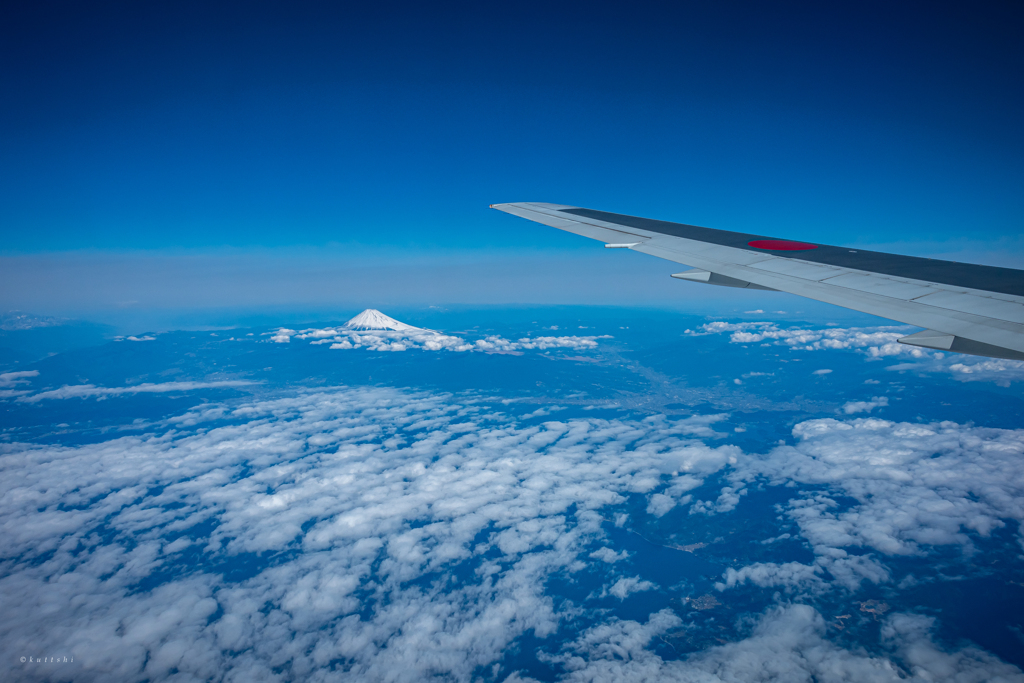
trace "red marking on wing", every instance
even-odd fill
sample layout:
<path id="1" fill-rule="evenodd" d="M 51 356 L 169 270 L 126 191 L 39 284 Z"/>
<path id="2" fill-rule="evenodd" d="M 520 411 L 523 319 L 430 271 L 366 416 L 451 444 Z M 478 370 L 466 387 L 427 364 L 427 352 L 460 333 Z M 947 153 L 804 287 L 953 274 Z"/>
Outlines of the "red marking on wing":
<path id="1" fill-rule="evenodd" d="M 799 251 L 816 249 L 818 245 L 793 241 L 783 240 L 755 240 L 748 243 L 748 245 L 760 249 L 786 251 Z"/>

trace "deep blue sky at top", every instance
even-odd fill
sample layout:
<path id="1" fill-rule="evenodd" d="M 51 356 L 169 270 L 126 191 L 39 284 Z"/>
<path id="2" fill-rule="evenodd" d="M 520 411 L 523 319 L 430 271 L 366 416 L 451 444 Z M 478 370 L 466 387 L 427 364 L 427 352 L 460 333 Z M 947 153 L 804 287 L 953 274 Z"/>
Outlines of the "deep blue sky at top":
<path id="1" fill-rule="evenodd" d="M 0 230 L 5 254 L 74 250 L 193 249 L 360 244 L 399 249 L 585 248 L 589 242 L 490 211 L 487 204 L 508 201 L 553 201 L 724 228 L 836 243 L 880 244 L 953 240 L 1010 241 L 1021 233 L 1024 210 L 1024 48 L 1024 4 L 958 2 L 438 3 L 249 2 L 35 2 L 6 7 L 0 31 Z"/>

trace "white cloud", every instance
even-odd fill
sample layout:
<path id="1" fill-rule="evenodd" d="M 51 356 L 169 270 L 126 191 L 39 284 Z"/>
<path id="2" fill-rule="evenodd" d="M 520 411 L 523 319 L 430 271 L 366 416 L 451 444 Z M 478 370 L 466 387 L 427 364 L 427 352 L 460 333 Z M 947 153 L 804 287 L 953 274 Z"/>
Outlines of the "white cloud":
<path id="1" fill-rule="evenodd" d="M 627 559 L 632 554 L 624 550 L 618 553 L 607 547 L 603 547 L 598 550 L 590 553 L 590 557 L 606 563 L 612 564 L 619 561 Z"/>
<path id="2" fill-rule="evenodd" d="M 965 356 L 957 354 L 949 357 L 946 363 L 937 362 L 916 364 L 908 368 L 904 366 L 895 366 L 888 369 L 895 370 L 908 369 L 947 372 L 959 381 L 978 381 L 993 382 L 1003 386 L 1009 386 L 1012 381 L 1024 381 L 1024 362 L 1008 360 Z"/>
<path id="3" fill-rule="evenodd" d="M 715 585 L 717 590 L 722 591 L 744 583 L 749 582 L 761 587 L 784 587 L 788 592 L 798 588 L 803 592 L 819 590 L 824 586 L 821 577 L 822 567 L 791 562 L 782 564 L 768 563 L 756 563 L 737 570 L 730 568 L 723 574 L 724 581 Z"/>
<path id="4" fill-rule="evenodd" d="M 351 679 L 419 680 L 433 676 L 465 681 L 499 660 L 527 630 L 544 640 L 580 608 L 560 605 L 545 591 L 550 578 L 589 569 L 604 572 L 605 594 L 623 599 L 657 587 L 644 577 L 615 575 L 626 554 L 607 547 L 602 515 L 625 525 L 627 515 L 613 507 L 636 495 L 687 506 L 690 493 L 720 471 L 728 480 L 709 507 L 725 515 L 753 484 L 809 484 L 781 513 L 791 519 L 817 556 L 811 565 L 762 563 L 734 569 L 723 578 L 723 590 L 743 584 L 794 592 L 823 590 L 829 578 L 842 586 L 889 579 L 877 556 L 925 553 L 932 544 L 970 545 L 970 533 L 985 535 L 1008 519 L 1022 519 L 1024 432 L 946 424 L 912 425 L 869 419 L 807 421 L 794 428 L 797 443 L 749 456 L 733 446 L 706 446 L 722 416 L 628 420 L 575 419 L 527 425 L 486 406 L 446 396 L 367 388 L 308 393 L 229 406 L 202 406 L 173 421 L 165 431 L 75 446 L 0 444 L 0 552 L 8 561 L 1 579 L 0 656 L 9 663 L 28 651 L 74 653 L 76 680 L 278 679 L 328 680 L 340 672 Z M 943 652 L 929 639 L 930 620 L 896 614 L 883 625 L 886 653 L 849 652 L 826 640 L 823 619 L 811 608 L 798 605 L 772 609 L 747 638 L 668 663 L 651 650 L 651 639 L 688 628 L 670 609 L 654 613 L 646 623 L 610 620 L 588 629 L 554 658 L 565 666 L 567 680 L 805 680 L 838 671 L 852 679 L 895 680 L 898 664 L 911 676 L 1014 681 L 1019 671 L 976 649 Z"/>
<path id="5" fill-rule="evenodd" d="M 295 331 L 287 328 L 279 328 L 269 340 L 275 343 L 290 343 L 292 336 L 299 334 Z"/>
<path id="6" fill-rule="evenodd" d="M 277 343 L 288 343 L 293 339 L 309 340 L 313 344 L 329 344 L 333 350 L 364 349 L 372 351 L 403 351 L 412 349 L 435 351 L 506 353 L 516 353 L 526 350 L 543 350 L 556 349 L 589 350 L 596 348 L 600 339 L 611 339 L 610 335 L 588 336 L 561 336 L 524 337 L 514 341 L 493 334 L 474 341 L 425 329 L 415 328 L 400 331 L 386 330 L 369 330 L 361 331 L 339 327 L 317 329 L 313 328 L 299 331 L 282 328 L 271 334 L 270 340 Z"/>
<path id="7" fill-rule="evenodd" d="M 944 373 L 961 382 L 990 382 L 1008 388 L 1012 382 L 1024 382 L 1024 361 L 1015 361 L 954 354 L 948 356 L 934 359 L 927 358 L 901 363 L 887 367 L 888 371 L 901 372 Z"/>
<path id="8" fill-rule="evenodd" d="M 283 676 L 317 681 L 330 673 L 329 662 L 344 662 L 348 676 L 366 679 L 418 680 L 436 674 L 467 681 L 476 667 L 493 663 L 527 629 L 543 639 L 563 620 L 544 586 L 555 572 L 573 573 L 603 536 L 598 510 L 677 479 L 716 471 L 739 452 L 733 447 L 710 448 L 693 437 L 714 437 L 711 427 L 721 416 L 635 422 L 590 419 L 521 427 L 513 420 L 442 396 L 367 389 L 310 394 L 219 409 L 204 406 L 175 421 L 175 431 L 78 446 L 1 445 L 0 474 L 0 553 L 11 560 L 0 583 L 6 606 L 0 621 L 0 652 L 7 662 L 28 651 L 70 652 L 81 665 L 75 680 L 166 680 L 176 668 L 179 677 L 218 678 L 228 664 L 238 681 Z M 255 552 L 279 558 L 241 579 L 225 580 L 222 568 Z M 612 584 L 609 595 L 625 595 L 652 587 L 642 579 Z M 170 572 L 151 591 L 137 588 L 161 572 Z"/>
<path id="9" fill-rule="evenodd" d="M 1007 683 L 1024 681 L 1021 671 L 974 647 L 963 647 L 952 652 L 943 651 L 930 636 L 934 620 L 916 615 L 896 614 L 886 620 L 882 628 L 884 651 L 874 654 L 844 649 L 826 639 L 826 624 L 821 615 L 809 606 L 797 604 L 774 608 L 761 618 L 748 638 L 695 653 L 684 660 L 664 660 L 651 649 L 652 641 L 686 633 L 687 627 L 675 613 L 667 609 L 652 614 L 646 623 L 626 620 L 602 624 L 589 629 L 551 660 L 567 669 L 566 681 L 617 681 L 628 683 L 657 680 L 700 683 L 802 681 L 930 682 L 939 680 L 978 683 L 986 680 Z M 518 677 L 508 680 L 525 681 L 534 679 Z"/>
<path id="10" fill-rule="evenodd" d="M 866 353 L 869 357 L 907 356 L 915 358 L 927 358 L 937 355 L 920 348 L 897 343 L 897 339 L 908 334 L 911 328 L 903 326 L 887 326 L 863 328 L 838 328 L 832 327 L 816 329 L 798 328 L 782 328 L 775 322 L 742 322 L 738 323 L 714 322 L 703 325 L 690 335 L 730 333 L 730 342 L 743 344 L 764 343 L 783 345 L 798 350 L 854 349 Z"/>
<path id="11" fill-rule="evenodd" d="M 611 335 L 600 335 L 583 337 L 575 336 L 553 337 L 529 337 L 521 338 L 515 343 L 519 348 L 544 350 L 556 348 L 564 348 L 576 350 L 583 350 L 597 348 L 597 339 L 611 339 Z"/>
<path id="12" fill-rule="evenodd" d="M 812 372 L 814 373 L 811 374 L 818 375 L 824 375 L 829 374 L 833 372 L 831 369 L 819 369 Z"/>
<path id="13" fill-rule="evenodd" d="M 958 545 L 971 552 L 970 533 L 985 537 L 1005 525 L 1004 520 L 1024 521 L 1024 474 L 1019 465 L 1024 455 L 1024 430 L 1003 430 L 959 425 L 955 423 L 915 424 L 864 418 L 844 422 L 832 419 L 809 420 L 795 426 L 796 445 L 780 445 L 762 457 L 743 457 L 728 476 L 734 488 L 761 480 L 774 485 L 800 484 L 828 488 L 801 494 L 786 507 L 784 514 L 796 523 L 816 554 L 815 565 L 830 572 L 838 584 L 854 589 L 864 580 L 877 583 L 890 580 L 890 573 L 877 556 L 925 555 L 931 546 Z M 854 547 L 876 553 L 861 556 L 848 551 Z M 851 506 L 839 503 L 840 496 L 856 501 Z"/>
<path id="14" fill-rule="evenodd" d="M 781 328 L 773 322 L 706 323 L 696 330 L 686 330 L 686 334 L 693 336 L 730 333 L 730 342 L 745 344 L 760 343 L 786 346 L 796 350 L 815 351 L 819 350 L 852 349 L 865 354 L 870 358 L 905 357 L 909 361 L 886 368 L 895 371 L 939 372 L 952 375 L 956 380 L 993 382 L 1007 387 L 1012 381 L 1024 381 L 1024 361 L 1016 361 L 968 356 L 961 354 L 936 352 L 896 342 L 897 338 L 908 335 L 912 328 L 900 326 L 887 326 L 863 328 L 843 328 L 833 327 L 818 329 L 794 328 Z M 879 383 L 869 379 L 865 383 Z"/>
<path id="15" fill-rule="evenodd" d="M 983 359 L 973 358 L 966 362 L 960 362 L 952 364 L 949 368 L 951 372 L 967 375 L 975 374 L 996 373 L 1001 373 L 1009 371 L 1020 371 L 1024 366 L 1024 362 L 999 359 Z"/>
<path id="16" fill-rule="evenodd" d="M 295 335 L 295 339 L 313 339 L 312 344 L 330 344 L 330 349 L 342 349 L 363 348 L 373 351 L 402 351 L 413 349 L 432 351 L 443 350 L 461 352 L 473 350 L 473 345 L 458 337 L 418 328 L 405 331 L 379 330 L 356 331 L 343 328 L 329 329 L 305 330 Z"/>
<path id="17" fill-rule="evenodd" d="M 656 517 L 662 517 L 675 507 L 677 502 L 674 496 L 657 493 L 649 496 L 649 503 L 646 510 L 648 514 L 651 514 Z"/>
<path id="18" fill-rule="evenodd" d="M 870 413 L 876 408 L 889 406 L 889 401 L 887 397 L 882 396 L 880 397 L 874 397 L 868 401 L 851 401 L 844 404 L 842 410 L 845 414 L 849 415 L 863 412 Z"/>
<path id="19" fill-rule="evenodd" d="M 601 598 L 610 595 L 623 600 L 631 594 L 658 588 L 655 584 L 638 576 L 634 577 L 624 577 L 619 579 L 610 587 L 602 591 Z"/>
<path id="20" fill-rule="evenodd" d="M 9 372 L 0 374 L 0 388 L 6 388 L 21 384 L 27 383 L 28 378 L 39 376 L 39 371 L 33 370 L 31 371 L 21 371 Z"/>
<path id="21" fill-rule="evenodd" d="M 565 408 L 561 406 L 544 406 L 546 407 L 539 408 L 529 413 L 521 415 L 520 419 L 524 420 L 547 416 L 560 411 L 565 410 Z"/>
<path id="22" fill-rule="evenodd" d="M 0 399 L 11 398 L 22 396 L 32 393 L 28 390 L 0 389 Z"/>
<path id="23" fill-rule="evenodd" d="M 33 370 L 31 371 L 17 371 L 0 374 L 0 399 L 17 397 L 32 393 L 30 390 L 13 388 L 29 383 L 29 378 L 35 377 L 39 375 L 38 371 Z"/>
<path id="24" fill-rule="evenodd" d="M 225 380 L 221 381 L 197 382 L 190 381 L 159 383 L 146 383 L 124 387 L 102 387 L 89 384 L 65 386 L 60 388 L 18 398 L 18 401 L 33 403 L 41 400 L 98 397 L 102 399 L 111 396 L 142 393 L 162 393 L 221 388 L 232 388 L 255 385 L 259 382 L 245 380 Z"/>

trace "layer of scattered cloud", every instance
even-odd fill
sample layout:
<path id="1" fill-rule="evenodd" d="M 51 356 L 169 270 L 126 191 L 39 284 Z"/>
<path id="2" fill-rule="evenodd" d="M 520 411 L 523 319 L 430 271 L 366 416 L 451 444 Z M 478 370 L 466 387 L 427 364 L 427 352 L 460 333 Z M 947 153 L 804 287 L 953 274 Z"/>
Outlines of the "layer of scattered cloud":
<path id="1" fill-rule="evenodd" d="M 39 371 L 31 370 L 33 371 L 17 371 L 4 373 L 0 373 L 0 398 L 10 398 L 30 394 L 30 390 L 19 388 L 20 386 L 28 384 L 30 379 L 39 376 Z"/>
<path id="2" fill-rule="evenodd" d="M 956 354 L 943 359 L 927 359 L 903 363 L 887 368 L 894 371 L 933 372 L 949 373 L 956 380 L 966 382 L 990 382 L 1007 388 L 1011 383 L 1024 381 L 1024 362 L 1008 360 L 969 356 Z"/>
<path id="3" fill-rule="evenodd" d="M 867 401 L 852 401 L 845 403 L 842 407 L 843 413 L 850 415 L 860 413 L 870 413 L 876 408 L 887 407 L 889 404 L 889 397 L 882 396 L 878 397 L 874 397 Z"/>
<path id="4" fill-rule="evenodd" d="M 939 680 L 979 683 L 983 681 L 1024 682 L 1021 671 L 974 647 L 963 647 L 947 653 L 932 639 L 933 619 L 917 615 L 895 614 L 882 625 L 883 652 L 876 654 L 846 650 L 827 640 L 825 619 L 811 607 L 797 604 L 773 608 L 758 621 L 749 638 L 696 653 L 683 660 L 664 660 L 654 652 L 655 641 L 687 630 L 681 618 L 669 609 L 653 613 L 645 623 L 629 620 L 614 621 L 593 627 L 551 660 L 567 669 L 566 681 L 618 681 L 629 683 L 644 681 L 672 681 L 701 683 L 791 681 L 818 681 L 927 682 Z M 516 676 L 506 679 L 518 683 L 535 679 Z"/>
<path id="5" fill-rule="evenodd" d="M 783 328 L 774 322 L 711 322 L 695 330 L 686 330 L 689 335 L 719 334 L 730 333 L 730 342 L 744 344 L 777 344 L 800 350 L 856 349 L 872 357 L 905 356 L 916 358 L 934 357 L 936 353 L 916 347 L 897 343 L 897 339 L 908 334 L 911 328 L 904 326 L 887 326 L 863 328 L 846 328 L 832 327 L 811 329 L 797 327 Z"/>
<path id="6" fill-rule="evenodd" d="M 890 580 L 885 557 L 928 553 L 935 545 L 971 546 L 971 535 L 985 536 L 1008 520 L 1024 518 L 1023 432 L 948 424 L 914 425 L 871 419 L 806 421 L 794 427 L 796 442 L 757 456 L 720 442 L 719 415 L 633 420 L 576 419 L 538 423 L 514 419 L 468 397 L 364 388 L 313 392 L 228 406 L 200 406 L 170 423 L 166 431 L 75 446 L 0 444 L 0 553 L 6 565 L 1 581 L 0 656 L 9 663 L 28 652 L 75 654 L 74 680 L 330 680 L 335 677 L 370 680 L 475 679 L 481 667 L 493 667 L 527 631 L 543 641 L 582 613 L 546 590 L 552 578 L 597 571 L 603 595 L 621 600 L 659 588 L 608 543 L 603 518 L 626 522 L 619 507 L 633 497 L 723 516 L 734 510 L 752 485 L 795 485 L 799 494 L 779 510 L 815 552 L 814 563 L 756 564 L 726 572 L 720 590 L 751 586 L 795 594 Z M 766 613 L 746 638 L 675 661 L 664 661 L 651 641 L 690 628 L 672 609 L 654 612 L 644 622 L 601 618 L 563 648 L 552 643 L 547 659 L 564 667 L 566 680 L 824 680 L 840 671 L 848 679 L 1022 680 L 1018 670 L 975 648 L 944 651 L 930 638 L 930 618 L 896 614 L 883 623 L 883 653 L 851 652 L 827 640 L 822 617 L 808 605 L 780 605 Z M 718 498 L 690 499 L 714 484 Z"/>
<path id="7" fill-rule="evenodd" d="M 967 556 L 973 551 L 972 534 L 986 538 L 1009 521 L 1024 522 L 1024 473 L 1019 466 L 1024 456 L 1024 430 L 1003 430 L 960 425 L 955 423 L 914 424 L 862 418 L 848 421 L 821 419 L 802 422 L 794 427 L 795 445 L 780 445 L 760 458 L 741 458 L 728 476 L 734 490 L 720 496 L 717 511 L 729 510 L 729 502 L 750 485 L 760 481 L 773 485 L 804 485 L 810 487 L 786 506 L 783 514 L 795 524 L 816 555 L 802 579 L 797 568 L 787 564 L 786 570 L 801 581 L 824 568 L 836 584 L 855 590 L 863 581 L 882 583 L 892 580 L 884 556 L 926 555 L 934 546 L 959 546 Z M 726 577 L 726 587 L 773 572 L 777 578 L 782 568 L 760 567 Z"/>
<path id="8" fill-rule="evenodd" d="M 377 330 L 359 331 L 339 327 L 331 328 L 296 330 L 281 328 L 272 333 L 270 340 L 277 343 L 289 343 L 292 339 L 307 340 L 312 344 L 328 344 L 331 349 L 363 349 L 373 351 L 404 351 L 408 350 L 503 353 L 516 353 L 526 350 L 566 349 L 579 351 L 597 348 L 599 339 L 611 339 L 609 335 L 591 336 L 554 336 L 524 337 L 514 341 L 495 335 L 490 335 L 474 341 L 430 330 L 417 328 L 405 331 Z"/>
<path id="9" fill-rule="evenodd" d="M 1014 381 L 1024 381 L 1024 362 L 938 352 L 898 343 L 897 339 L 910 333 L 913 328 L 902 326 L 890 326 L 859 328 L 845 328 L 833 327 L 814 329 L 796 327 L 783 328 L 774 322 L 713 322 L 685 332 L 692 336 L 730 333 L 730 342 L 741 344 L 767 344 L 784 346 L 797 350 L 812 351 L 846 349 L 855 350 L 873 359 L 893 357 L 907 359 L 902 363 L 887 368 L 894 371 L 938 372 L 952 375 L 956 380 L 993 382 L 1005 386 Z"/>
<path id="10" fill-rule="evenodd" d="M 80 398 L 96 398 L 100 400 L 108 397 L 128 394 L 151 393 L 165 393 L 191 391 L 207 389 L 216 389 L 235 388 L 255 385 L 259 382 L 248 380 L 222 380 L 220 381 L 186 381 L 159 383 L 143 383 L 136 385 L 120 387 L 106 387 L 89 384 L 79 385 L 67 385 L 59 388 L 30 395 L 20 396 L 17 400 L 21 402 L 33 403 L 45 400 Z"/>
<path id="11" fill-rule="evenodd" d="M 205 406 L 176 422 L 175 431 L 74 447 L 1 445 L 0 518 L 6 531 L 0 544 L 8 569 L 0 584 L 6 607 L 0 621 L 0 651 L 7 662 L 27 652 L 70 652 L 81 665 L 75 680 L 167 680 L 172 674 L 219 681 L 227 668 L 234 680 L 323 679 L 336 661 L 354 679 L 420 680 L 435 674 L 468 681 L 477 667 L 497 661 L 512 641 L 528 629 L 543 639 L 564 619 L 544 587 L 553 573 L 571 573 L 592 564 L 614 570 L 607 557 L 586 559 L 602 537 L 600 509 L 661 486 L 670 472 L 715 473 L 739 452 L 734 446 L 707 447 L 698 437 L 714 439 L 716 416 L 638 422 L 581 420 L 526 426 L 444 396 L 366 389 L 310 394 L 218 410 Z M 223 568 L 263 556 L 275 558 L 241 579 L 227 580 Z M 617 584 L 616 592 L 642 591 L 646 584 Z"/>
<path id="12" fill-rule="evenodd" d="M 39 375 L 39 372 L 35 370 L 29 371 L 20 371 L 0 373 L 0 388 L 6 388 L 21 384 L 27 383 L 28 379 Z"/>

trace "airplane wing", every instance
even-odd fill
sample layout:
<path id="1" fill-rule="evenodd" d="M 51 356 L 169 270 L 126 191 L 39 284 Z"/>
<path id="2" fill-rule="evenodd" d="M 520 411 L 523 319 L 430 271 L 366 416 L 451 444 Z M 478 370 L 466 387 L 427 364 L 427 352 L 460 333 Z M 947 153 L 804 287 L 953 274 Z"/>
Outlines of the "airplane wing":
<path id="1" fill-rule="evenodd" d="M 623 215 L 571 206 L 543 203 L 494 204 L 492 208 L 606 243 L 605 247 L 629 249 L 693 267 L 672 277 L 690 281 L 734 287 L 782 291 L 925 328 L 922 332 L 898 339 L 902 343 L 939 350 L 1024 361 L 1024 271 L 800 242 Z"/>

